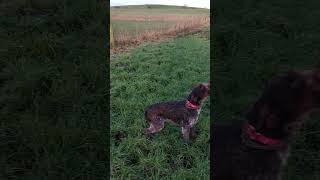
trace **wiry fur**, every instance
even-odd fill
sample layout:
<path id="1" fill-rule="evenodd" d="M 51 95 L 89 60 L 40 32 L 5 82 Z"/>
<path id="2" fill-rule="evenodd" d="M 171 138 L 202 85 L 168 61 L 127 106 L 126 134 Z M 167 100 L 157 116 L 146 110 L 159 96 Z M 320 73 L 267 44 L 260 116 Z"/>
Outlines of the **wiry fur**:
<path id="1" fill-rule="evenodd" d="M 145 112 L 145 118 L 150 126 L 145 131 L 146 134 L 149 135 L 156 133 L 160 131 L 164 128 L 165 122 L 171 122 L 181 127 L 181 129 L 183 136 L 186 140 L 190 140 L 190 134 L 193 134 L 194 131 L 193 126 L 197 122 L 199 113 L 200 113 L 200 109 L 190 109 L 186 107 L 186 102 L 187 100 L 193 104 L 200 106 L 207 96 L 209 96 L 210 90 L 210 85 L 202 83 L 195 87 L 189 95 L 187 99 L 181 101 L 163 102 L 155 104 L 149 106 Z"/>
<path id="2" fill-rule="evenodd" d="M 268 137 L 282 140 L 281 144 L 276 146 L 264 145 L 249 139 L 242 130 L 243 123 L 225 124 L 215 123 L 214 128 L 210 131 L 213 131 L 213 172 L 215 180 L 281 180 L 281 170 L 289 154 L 289 146 L 293 136 L 301 126 L 304 121 L 303 115 L 311 111 L 320 107 L 320 70 L 313 70 L 311 71 L 291 71 L 276 77 L 272 79 L 261 96 L 249 111 L 246 116 L 247 121 L 256 128 L 256 131 Z"/>

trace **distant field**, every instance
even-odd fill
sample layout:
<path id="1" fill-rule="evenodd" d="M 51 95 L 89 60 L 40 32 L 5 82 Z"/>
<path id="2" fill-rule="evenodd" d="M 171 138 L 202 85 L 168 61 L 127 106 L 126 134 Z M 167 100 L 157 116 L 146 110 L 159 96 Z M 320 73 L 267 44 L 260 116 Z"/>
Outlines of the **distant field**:
<path id="1" fill-rule="evenodd" d="M 209 26 L 209 17 L 210 11 L 207 9 L 196 8 L 192 8 L 177 6 L 149 5 L 142 5 L 140 6 L 131 6 L 111 7 L 111 22 L 116 46 L 125 46 L 131 44 L 138 44 L 144 41 L 154 39 L 158 39 L 167 36 L 173 36 L 177 35 L 181 33 L 185 33 L 196 32 L 204 26 Z"/>
<path id="2" fill-rule="evenodd" d="M 153 15 L 175 15 L 182 16 L 180 15 L 188 16 L 192 15 L 197 16 L 209 16 L 209 12 L 210 12 L 208 9 L 200 8 L 183 7 L 179 6 L 175 6 L 155 5 L 134 5 L 130 6 L 112 7 L 111 8 L 111 16 L 114 15 L 148 15 L 146 16 Z"/>
<path id="3" fill-rule="evenodd" d="M 118 37 L 124 32 L 131 36 L 135 36 L 142 32 L 146 31 L 159 30 L 166 29 L 175 24 L 171 22 L 155 21 L 142 21 L 122 20 L 117 20 L 119 21 L 114 21 L 113 25 L 114 29 L 114 36 Z"/>
<path id="4" fill-rule="evenodd" d="M 110 106 L 111 114 L 111 179 L 204 179 L 209 179 L 209 154 L 210 102 L 206 101 L 203 107 L 196 128 L 200 129 L 200 134 L 193 144 L 189 145 L 183 139 L 179 128 L 169 123 L 152 141 L 143 136 L 143 131 L 147 126 L 144 116 L 144 111 L 147 106 L 160 101 L 179 100 L 186 98 L 192 87 L 199 82 L 207 82 L 209 79 L 209 43 L 209 31 L 204 31 L 203 33 L 167 40 L 169 41 L 158 43 L 149 43 L 138 48 L 127 54 L 122 54 L 117 58 L 112 60 L 110 65 L 111 73 L 111 102 Z"/>

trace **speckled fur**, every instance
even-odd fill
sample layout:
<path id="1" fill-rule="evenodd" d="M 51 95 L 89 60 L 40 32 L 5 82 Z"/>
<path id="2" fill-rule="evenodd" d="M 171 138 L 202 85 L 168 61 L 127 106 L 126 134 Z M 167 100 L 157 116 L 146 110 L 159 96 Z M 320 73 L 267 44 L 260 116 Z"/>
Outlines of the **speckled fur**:
<path id="1" fill-rule="evenodd" d="M 200 109 L 190 109 L 186 107 L 186 101 L 188 100 L 193 104 L 201 106 L 202 103 L 210 93 L 210 84 L 201 83 L 195 87 L 189 95 L 186 100 L 179 101 L 165 102 L 157 103 L 149 106 L 145 112 L 145 118 L 150 126 L 144 131 L 148 136 L 156 133 L 160 131 L 164 128 L 166 122 L 170 122 L 181 127 L 181 131 L 183 135 L 184 139 L 189 140 L 191 135 L 193 135 L 195 130 L 194 127 L 198 120 Z"/>

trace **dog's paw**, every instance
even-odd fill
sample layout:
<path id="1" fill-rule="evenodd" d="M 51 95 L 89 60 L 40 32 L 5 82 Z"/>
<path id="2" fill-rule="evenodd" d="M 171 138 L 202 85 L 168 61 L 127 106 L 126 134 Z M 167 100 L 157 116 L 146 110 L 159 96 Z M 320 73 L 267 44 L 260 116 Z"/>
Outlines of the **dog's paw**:
<path id="1" fill-rule="evenodd" d="M 149 140 L 153 140 L 154 136 L 154 134 L 146 134 L 146 138 Z"/>
<path id="2" fill-rule="evenodd" d="M 193 141 L 189 139 L 190 140 L 184 139 L 184 144 L 188 146 L 191 146 L 193 143 Z"/>
<path id="3" fill-rule="evenodd" d="M 151 133 L 147 130 L 149 129 L 146 129 L 143 134 L 145 135 L 148 140 L 152 140 L 154 136 L 155 135 Z"/>
<path id="4" fill-rule="evenodd" d="M 199 130 L 195 128 L 191 128 L 193 129 L 190 129 L 190 138 L 191 140 L 195 140 L 199 134 Z"/>
<path id="5" fill-rule="evenodd" d="M 116 146 L 118 146 L 122 141 L 122 140 L 128 136 L 128 133 L 126 131 L 118 130 L 120 131 L 116 131 L 112 136 L 113 137 L 115 141 L 114 141 Z"/>
<path id="6" fill-rule="evenodd" d="M 143 133 L 141 134 L 145 135 L 150 134 L 150 133 L 148 129 L 144 129 Z"/>

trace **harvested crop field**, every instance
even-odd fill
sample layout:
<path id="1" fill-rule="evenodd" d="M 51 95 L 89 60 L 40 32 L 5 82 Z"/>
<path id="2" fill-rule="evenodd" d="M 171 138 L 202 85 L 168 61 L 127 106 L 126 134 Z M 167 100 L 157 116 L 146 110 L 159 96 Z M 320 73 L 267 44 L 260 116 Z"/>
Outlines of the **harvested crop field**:
<path id="1" fill-rule="evenodd" d="M 136 45 L 148 41 L 157 40 L 168 37 L 172 37 L 197 32 L 203 28 L 209 26 L 210 18 L 208 9 L 193 8 L 174 6 L 148 5 L 142 6 L 131 6 L 111 7 L 111 18 L 112 34 L 114 41 L 112 44 L 113 49 L 119 47 L 124 47 L 130 45 Z"/>

